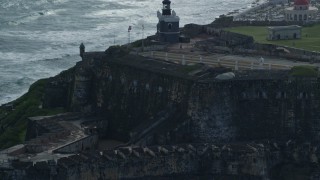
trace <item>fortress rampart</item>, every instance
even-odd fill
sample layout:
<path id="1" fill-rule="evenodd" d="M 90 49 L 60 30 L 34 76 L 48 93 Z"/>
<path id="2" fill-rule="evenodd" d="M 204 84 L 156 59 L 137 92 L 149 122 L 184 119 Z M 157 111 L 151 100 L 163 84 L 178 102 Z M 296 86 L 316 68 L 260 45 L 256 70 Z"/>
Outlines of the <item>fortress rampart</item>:
<path id="1" fill-rule="evenodd" d="M 67 179 L 71 180 L 76 179 L 148 179 L 157 177 L 163 179 L 181 179 L 190 178 L 197 179 L 224 178 L 251 179 L 255 180 L 272 178 L 270 175 L 274 167 L 281 162 L 285 161 L 293 163 L 302 163 L 300 162 L 314 163 L 319 156 L 319 152 L 315 151 L 315 147 L 308 145 L 298 147 L 289 142 L 282 144 L 273 143 L 269 144 L 256 144 L 252 143 L 244 144 L 227 144 L 223 145 L 213 144 L 186 144 L 170 146 L 135 147 L 125 147 L 107 151 L 83 153 L 59 159 L 58 161 L 39 162 L 35 164 L 16 161 L 12 163 L 14 170 L 10 174 L 13 179 Z"/>
<path id="2" fill-rule="evenodd" d="M 234 78 L 219 80 L 217 76 L 232 71 L 226 68 L 211 68 L 202 64 L 183 66 L 169 62 L 153 60 L 135 55 L 111 54 L 107 51 L 106 53 L 85 53 L 83 61 L 79 62 L 69 75 L 52 78 L 46 89 L 44 100 L 46 106 L 64 106 L 83 114 L 60 115 L 53 117 L 38 117 L 30 119 L 27 136 L 29 138 L 22 150 L 37 153 L 32 159 L 41 158 L 41 152 L 34 144 L 40 144 L 50 140 L 61 142 L 61 131 L 70 140 L 60 145 L 46 161 L 37 160 L 32 163 L 26 159 L 12 160 L 6 168 L 0 170 L 7 178 L 22 179 L 136 179 L 156 177 L 182 179 L 187 177 L 202 178 L 224 178 L 267 179 L 283 171 L 280 167 L 285 167 L 297 163 L 304 163 L 313 173 L 307 175 L 311 178 L 318 176 L 317 171 L 319 154 L 317 146 L 311 145 L 319 142 L 319 131 L 320 127 L 318 110 L 320 106 L 319 81 L 318 77 L 302 77 L 292 76 L 289 70 L 281 70 L 237 71 Z M 117 139 L 128 143 L 113 150 L 95 150 L 98 138 L 103 139 Z M 59 95 L 68 98 L 52 101 L 52 97 L 57 97 L 54 92 L 67 93 Z"/>
<path id="3" fill-rule="evenodd" d="M 107 117 L 109 124 L 114 133 L 126 132 L 122 136 L 130 139 L 129 130 L 144 122 L 155 121 L 154 115 L 166 109 L 168 105 L 176 107 L 176 112 L 171 116 L 172 130 L 158 130 L 159 135 L 170 132 L 170 136 L 166 136 L 164 142 L 176 143 L 174 139 L 180 139 L 174 135 L 174 131 L 188 135 L 187 139 L 196 142 L 228 142 L 232 140 L 242 140 L 272 138 L 296 138 L 309 137 L 314 141 L 319 141 L 319 115 L 316 110 L 320 105 L 319 80 L 313 77 L 307 78 L 291 77 L 289 71 L 246 71 L 238 72 L 235 78 L 223 81 L 215 79 L 216 75 L 223 73 L 226 69 L 221 71 L 208 68 L 204 66 L 194 66 L 192 70 L 173 64 L 154 61 L 133 57 L 121 60 L 95 60 L 105 63 L 98 68 L 94 66 L 87 68 L 86 73 L 91 72 L 90 78 L 86 81 L 81 80 L 77 81 L 77 74 L 75 84 L 79 83 L 74 91 L 72 107 L 85 107 L 84 111 L 90 109 L 99 109 L 99 113 Z M 91 96 L 77 96 L 78 89 Z M 87 63 L 91 60 L 85 60 L 81 63 Z"/>

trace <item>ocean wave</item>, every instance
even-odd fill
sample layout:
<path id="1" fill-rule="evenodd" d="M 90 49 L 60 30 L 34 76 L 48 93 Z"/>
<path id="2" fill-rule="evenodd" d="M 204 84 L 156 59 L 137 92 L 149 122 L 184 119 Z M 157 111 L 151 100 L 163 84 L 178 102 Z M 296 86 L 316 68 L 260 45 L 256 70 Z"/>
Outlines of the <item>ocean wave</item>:
<path id="1" fill-rule="evenodd" d="M 10 77 L 0 82 L 0 105 L 11 101 L 17 98 L 23 94 L 27 92 L 29 85 L 35 81 L 35 79 L 21 77 L 19 78 Z"/>
<path id="2" fill-rule="evenodd" d="M 17 93 L 13 94 L 15 93 L 1 95 L 0 93 L 0 106 L 7 103 L 12 101 L 16 99 L 22 95 L 23 94 L 27 92 L 26 90 L 24 91 L 21 92 L 23 93 Z"/>
<path id="3" fill-rule="evenodd" d="M 71 0 L 31 0 L 2 0 L 1 5 L 0 3 L 0 8 L 5 9 L 34 9 L 38 7 L 42 7 L 45 5 L 49 5 L 51 4 L 56 5 L 66 3 L 70 1 Z"/>
<path id="4" fill-rule="evenodd" d="M 18 19 L 11 21 L 8 22 L 8 25 L 18 25 L 27 23 L 33 21 L 37 19 L 42 15 L 40 14 L 44 14 L 42 12 L 38 13 L 40 12 L 34 12 L 34 13 L 23 16 L 18 18 Z"/>
<path id="5" fill-rule="evenodd" d="M 89 0 L 74 1 L 68 0 L 1 0 L 0 9 L 0 75 L 0 103 L 11 101 L 26 91 L 33 80 L 46 77 L 52 76 L 74 65 L 78 61 L 82 59 L 79 56 L 79 45 L 82 41 L 86 47 L 86 51 L 102 51 L 108 48 L 109 45 L 127 43 L 128 39 L 127 29 L 130 24 L 133 28 L 131 34 L 131 42 L 142 37 L 141 23 L 145 26 L 144 33 L 144 37 L 155 34 L 157 21 L 156 11 L 161 9 L 161 1 L 135 0 L 97 0 L 93 1 Z M 256 0 L 199 0 L 195 1 L 175 0 L 172 3 L 172 7 L 181 18 L 180 26 L 189 23 L 207 24 L 213 21 L 215 17 L 219 15 L 235 9 L 241 9 Z M 31 79 L 21 79 L 21 77 L 26 77 Z M 2 84 L 7 81 L 10 84 Z"/>
<path id="6" fill-rule="evenodd" d="M 58 13 L 65 11 L 65 9 L 58 9 L 56 10 L 46 10 L 34 12 L 31 13 L 20 17 L 17 17 L 15 20 L 9 21 L 6 23 L 7 25 L 16 26 L 21 24 L 25 24 L 36 20 L 42 17 L 47 16 L 53 16 L 57 14 Z"/>
<path id="7" fill-rule="evenodd" d="M 37 80 L 37 79 L 51 77 L 57 74 L 63 70 L 67 69 L 73 66 L 76 62 L 80 60 L 79 55 L 72 55 L 66 54 L 61 58 L 52 58 L 44 59 L 36 61 L 23 62 L 10 64 L 5 65 L 1 64 L 0 69 L 1 69 L 0 74 L 1 79 L 0 84 L 0 104 L 6 103 L 11 101 L 25 93 L 31 84 Z"/>
<path id="8" fill-rule="evenodd" d="M 15 83 L 19 86 L 23 86 L 29 84 L 31 84 L 29 83 L 36 80 L 28 77 L 21 77 L 17 79 Z"/>
<path id="9" fill-rule="evenodd" d="M 132 4 L 124 3 L 120 1 L 116 1 L 112 2 L 113 1 L 108 1 L 106 2 L 97 4 L 92 6 L 93 8 L 98 9 L 112 10 L 123 9 L 133 9 L 138 8 L 137 4 Z"/>
<path id="10" fill-rule="evenodd" d="M 42 50 L 43 53 L 27 53 L 7 52 L 0 52 L 1 62 L 0 68 L 11 64 L 19 64 L 29 62 L 37 62 L 45 60 L 50 60 L 61 59 L 72 55 L 73 54 L 67 54 L 68 51 L 65 51 L 65 54 L 58 53 L 56 52 L 51 52 L 50 54 L 50 50 L 45 51 L 47 50 Z M 79 50 L 75 51 L 74 51 L 73 55 L 74 55 Z"/>

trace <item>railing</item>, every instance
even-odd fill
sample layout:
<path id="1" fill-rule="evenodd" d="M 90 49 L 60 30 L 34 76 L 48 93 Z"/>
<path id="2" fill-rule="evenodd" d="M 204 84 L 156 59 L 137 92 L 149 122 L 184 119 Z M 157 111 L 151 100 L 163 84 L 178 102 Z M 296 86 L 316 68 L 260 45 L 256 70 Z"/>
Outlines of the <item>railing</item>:
<path id="1" fill-rule="evenodd" d="M 158 59 L 173 62 L 179 64 L 185 65 L 197 63 L 203 63 L 209 66 L 216 67 L 222 66 L 230 68 L 237 71 L 238 70 L 259 69 L 267 69 L 272 70 L 270 69 L 286 70 L 290 69 L 294 66 L 283 64 L 267 63 L 250 60 L 225 60 L 227 59 L 222 60 L 216 57 L 204 56 L 199 55 L 199 56 L 192 55 L 188 55 L 176 53 L 171 53 L 155 51 L 152 51 L 148 52 L 140 53 L 140 55 L 153 59 Z"/>

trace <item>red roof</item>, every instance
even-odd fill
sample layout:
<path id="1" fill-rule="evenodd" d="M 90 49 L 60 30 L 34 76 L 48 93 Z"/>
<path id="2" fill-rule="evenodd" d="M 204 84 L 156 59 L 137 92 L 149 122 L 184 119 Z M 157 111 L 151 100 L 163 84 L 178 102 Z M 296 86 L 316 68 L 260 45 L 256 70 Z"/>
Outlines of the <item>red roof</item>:
<path id="1" fill-rule="evenodd" d="M 309 1 L 307 0 L 295 0 L 294 3 L 294 5 L 309 5 Z"/>

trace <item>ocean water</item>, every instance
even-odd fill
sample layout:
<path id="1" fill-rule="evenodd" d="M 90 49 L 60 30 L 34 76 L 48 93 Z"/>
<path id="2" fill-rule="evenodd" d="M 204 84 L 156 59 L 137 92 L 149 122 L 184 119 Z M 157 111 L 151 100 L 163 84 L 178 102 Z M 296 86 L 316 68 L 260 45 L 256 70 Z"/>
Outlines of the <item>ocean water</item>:
<path id="1" fill-rule="evenodd" d="M 104 51 L 108 46 L 116 44 L 124 44 L 128 42 L 128 37 L 127 30 L 129 25 L 132 25 L 131 38 L 131 42 L 146 36 L 153 35 L 156 31 L 157 18 L 156 11 L 161 9 L 162 5 L 162 0 L 56 0 L 0 0 L 0 105 L 9 102 L 20 96 L 27 91 L 30 85 L 38 79 L 49 77 L 57 74 L 61 71 L 74 66 L 76 62 L 81 60 L 79 56 L 79 46 L 82 41 L 86 45 L 86 51 Z M 199 0 L 195 1 L 177 0 L 172 0 L 172 7 L 181 18 L 180 26 L 190 23 L 205 24 L 211 23 L 216 17 L 236 9 L 241 9 L 248 8 L 254 0 Z M 142 34 L 142 24 L 145 28 Z"/>

